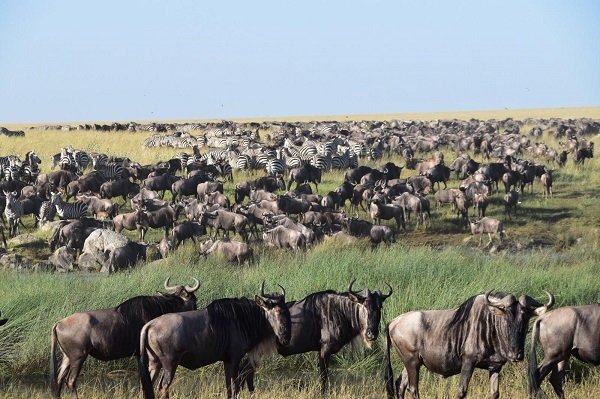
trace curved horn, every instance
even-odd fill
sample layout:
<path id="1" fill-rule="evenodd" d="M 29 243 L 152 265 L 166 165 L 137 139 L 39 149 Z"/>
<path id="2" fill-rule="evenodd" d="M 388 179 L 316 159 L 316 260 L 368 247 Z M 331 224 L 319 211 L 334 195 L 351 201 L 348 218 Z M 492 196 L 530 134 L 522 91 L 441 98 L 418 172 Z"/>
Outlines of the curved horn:
<path id="1" fill-rule="evenodd" d="M 286 291 L 285 291 L 284 287 L 278 284 L 279 288 L 280 287 L 282 291 L 282 296 L 285 297 L 285 295 Z"/>
<path id="2" fill-rule="evenodd" d="M 260 292 L 261 296 L 265 297 L 263 296 L 265 296 L 264 289 L 265 284 L 265 280 L 264 279 L 261 285 L 261 289 Z"/>
<path id="3" fill-rule="evenodd" d="M 199 280 L 193 277 L 192 278 L 192 279 L 195 283 L 196 284 L 192 287 L 191 287 L 187 285 L 186 284 L 185 289 L 188 293 L 192 293 L 199 289 L 200 284 Z"/>
<path id="4" fill-rule="evenodd" d="M 534 313 L 539 316 L 543 314 L 555 304 L 555 300 L 554 296 L 550 293 L 546 291 L 544 291 L 547 295 L 549 299 L 548 303 L 545 305 L 534 309 Z"/>
<path id="5" fill-rule="evenodd" d="M 492 291 L 489 291 L 484 294 L 484 300 L 485 304 L 496 308 L 501 310 L 505 310 L 504 307 L 505 306 L 500 305 L 490 302 L 489 297 Z"/>
<path id="6" fill-rule="evenodd" d="M 170 276 L 165 280 L 164 285 L 165 290 L 170 291 L 172 291 L 176 289 L 178 287 L 174 286 L 169 286 L 169 284 Z"/>
<path id="7" fill-rule="evenodd" d="M 354 278 L 350 283 L 347 290 L 349 291 L 347 292 L 353 293 L 352 288 L 353 285 L 356 280 L 356 278 Z"/>
<path id="8" fill-rule="evenodd" d="M 387 294 L 381 294 L 382 301 L 383 300 L 384 300 L 388 298 L 388 297 L 392 295 L 393 291 L 393 289 L 390 284 L 386 282 L 387 287 L 388 285 L 389 291 Z"/>

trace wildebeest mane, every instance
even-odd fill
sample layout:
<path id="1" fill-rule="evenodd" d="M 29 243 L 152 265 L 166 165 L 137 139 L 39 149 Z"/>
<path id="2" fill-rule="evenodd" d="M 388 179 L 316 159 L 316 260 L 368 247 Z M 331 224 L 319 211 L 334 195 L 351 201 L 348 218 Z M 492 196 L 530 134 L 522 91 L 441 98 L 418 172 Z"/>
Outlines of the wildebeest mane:
<path id="1" fill-rule="evenodd" d="M 272 330 L 261 309 L 255 301 L 242 297 L 244 298 L 226 298 L 215 300 L 206 307 L 209 316 L 211 328 L 222 339 L 228 342 L 230 334 L 234 333 L 240 334 L 245 342 L 250 348 L 258 344 L 270 334 L 272 334 Z"/>
<path id="2" fill-rule="evenodd" d="M 466 300 L 466 301 L 457 308 L 449 325 L 450 327 L 461 324 L 465 323 L 469 319 L 474 302 L 478 295 L 475 295 Z M 496 292 L 489 295 L 490 298 L 498 299 L 502 299 L 506 294 L 500 292 Z"/>
<path id="3" fill-rule="evenodd" d="M 126 322 L 139 331 L 145 323 L 161 315 L 182 310 L 183 299 L 180 296 L 172 294 L 162 294 L 164 295 L 146 296 L 138 296 L 127 300 L 116 307 L 115 310 L 120 313 Z"/>

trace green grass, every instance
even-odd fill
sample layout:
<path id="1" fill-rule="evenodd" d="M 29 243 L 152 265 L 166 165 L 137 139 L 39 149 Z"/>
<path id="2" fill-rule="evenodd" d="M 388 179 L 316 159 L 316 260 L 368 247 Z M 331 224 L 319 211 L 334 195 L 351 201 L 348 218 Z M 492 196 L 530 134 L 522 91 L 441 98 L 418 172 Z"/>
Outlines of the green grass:
<path id="1" fill-rule="evenodd" d="M 598 276 L 600 224 L 600 164 L 597 159 L 587 160 L 584 169 L 575 169 L 570 158 L 566 168 L 555 171 L 554 199 L 542 199 L 538 181 L 532 194 L 524 193 L 518 216 L 505 224 L 509 239 L 492 253 L 482 248 L 459 226 L 446 208 L 434 213 L 431 229 L 398 234 L 398 244 L 372 252 L 366 240 L 326 241 L 306 252 L 298 254 L 269 250 L 253 243 L 258 261 L 254 266 L 238 267 L 213 258 L 200 258 L 190 242 L 166 260 L 139 266 L 130 271 L 108 276 L 82 274 L 19 273 L 0 269 L 0 311 L 11 321 L 0 329 L 0 398 L 46 398 L 49 392 L 47 385 L 50 329 L 55 322 L 77 311 L 111 307 L 132 296 L 153 293 L 161 288 L 165 278 L 172 275 L 172 281 L 190 282 L 192 276 L 200 279 L 199 306 L 204 306 L 214 299 L 231 296 L 253 296 L 264 279 L 270 288 L 279 283 L 286 287 L 289 299 L 299 299 L 312 292 L 324 289 L 344 290 L 352 278 L 357 278 L 357 285 L 384 290 L 388 281 L 396 292 L 385 302 L 383 318 L 386 322 L 403 312 L 416 309 L 437 309 L 455 307 L 472 295 L 492 289 L 519 294 L 526 293 L 544 301 L 544 289 L 556 295 L 557 306 L 600 301 L 600 280 Z M 146 164 L 167 159 L 182 150 L 170 149 L 141 149 L 141 143 L 148 133 L 93 133 L 27 130 L 25 139 L 0 137 L 1 155 L 12 153 L 22 154 L 35 148 L 42 157 L 44 171 L 48 170 L 48 158 L 66 144 L 83 149 L 127 156 Z M 384 393 L 382 379 L 383 337 L 373 349 L 356 353 L 347 348 L 333 359 L 333 398 L 363 397 L 380 398 Z M 284 396 L 307 398 L 318 397 L 316 353 L 285 358 L 278 357 L 266 362 L 259 372 L 258 387 L 260 397 L 277 398 Z M 111 395 L 117 398 L 139 397 L 133 359 L 105 363 L 90 359 L 85 364 L 80 383 L 82 397 L 99 398 Z M 220 365 L 192 372 L 179 369 L 172 392 L 174 398 L 219 396 L 224 392 Z M 568 398 L 597 397 L 600 393 L 600 371 L 575 363 L 566 389 Z M 525 364 L 507 365 L 501 377 L 501 390 L 506 398 L 526 398 Z M 424 397 L 454 397 L 458 378 L 442 379 L 423 370 L 421 389 Z M 485 397 L 488 391 L 487 374 L 478 370 L 470 387 L 470 397 Z M 9 246 L 10 252 L 42 259 L 49 255 L 45 247 L 34 246 Z M 342 181 L 343 172 L 327 173 L 319 187 L 320 194 L 332 190 Z M 489 216 L 502 219 L 501 195 L 495 195 L 488 209 Z M 45 240 L 50 234 L 34 231 L 27 217 L 25 231 Z M 259 176 L 263 173 L 235 174 L 235 182 Z M 395 375 L 402 370 L 399 358 L 393 355 Z M 543 140 L 555 149 L 559 145 L 551 136 Z M 453 151 L 443 150 L 448 164 L 454 157 Z M 233 183 L 226 183 L 225 191 L 232 199 Z M 156 231 L 147 236 L 156 241 L 163 232 Z M 457 182 L 452 180 L 448 187 L 457 187 Z M 403 171 L 404 178 L 415 171 Z M 402 164 L 397 156 L 392 161 Z"/>

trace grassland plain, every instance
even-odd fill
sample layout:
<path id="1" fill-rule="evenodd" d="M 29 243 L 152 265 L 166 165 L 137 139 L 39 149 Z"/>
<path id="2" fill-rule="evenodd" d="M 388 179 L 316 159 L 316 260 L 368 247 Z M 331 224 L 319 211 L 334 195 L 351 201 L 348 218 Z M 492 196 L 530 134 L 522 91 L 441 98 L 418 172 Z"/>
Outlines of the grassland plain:
<path id="1" fill-rule="evenodd" d="M 366 241 L 337 242 L 327 241 L 305 253 L 296 254 L 265 250 L 257 245 L 258 265 L 238 268 L 227 264 L 221 259 L 199 257 L 193 245 L 186 245 L 166 260 L 139 266 L 130 271 L 108 276 L 72 274 L 21 273 L 0 269 L 0 311 L 11 319 L 0 331 L 0 398 L 45 398 L 49 396 L 47 383 L 50 329 L 54 322 L 76 311 L 111 307 L 131 296 L 154 293 L 169 274 L 176 281 L 188 281 L 191 275 L 202 280 L 198 306 L 204 306 L 218 297 L 255 295 L 263 278 L 269 284 L 282 283 L 291 299 L 298 299 L 312 292 L 327 288 L 342 290 L 354 276 L 358 285 L 380 288 L 390 281 L 396 292 L 384 305 L 383 320 L 387 321 L 407 310 L 454 307 L 474 294 L 491 289 L 532 295 L 543 299 L 543 289 L 556 294 L 557 306 L 600 301 L 600 280 L 598 276 L 600 256 L 600 164 L 593 158 L 583 169 L 575 169 L 571 162 L 555 176 L 555 198 L 542 200 L 538 184 L 532 194 L 524 194 L 518 218 L 506 224 L 509 241 L 491 252 L 481 250 L 446 210 L 436 212 L 430 230 L 399 234 L 397 245 L 371 252 Z M 141 150 L 141 143 L 148 133 L 91 133 L 27 130 L 25 138 L 0 138 L 0 154 L 22 154 L 34 148 L 42 155 L 44 170 L 48 170 L 48 158 L 62 146 L 70 144 L 77 148 L 128 156 L 145 164 L 166 159 L 179 151 L 172 149 Z M 384 339 L 380 338 L 372 350 L 344 350 L 334 359 L 332 393 L 333 398 L 379 398 L 384 396 L 382 365 Z M 258 390 L 260 397 L 271 398 L 291 397 L 310 398 L 318 396 L 316 354 L 285 358 L 275 357 L 265 362 L 259 373 Z M 81 398 L 139 398 L 135 364 L 132 359 L 106 363 L 90 359 L 86 363 L 80 383 Z M 221 367 L 214 366 L 194 372 L 179 369 L 172 392 L 174 398 L 222 396 L 224 391 Z M 569 398 L 600 397 L 600 370 L 574 363 L 566 389 Z M 501 392 L 508 398 L 526 398 L 526 366 L 522 363 L 507 366 L 501 377 Z M 457 378 L 442 379 L 423 370 L 421 389 L 424 397 L 449 398 L 456 394 Z M 487 374 L 478 370 L 470 387 L 471 398 L 485 397 L 488 391 Z M 342 173 L 326 174 L 319 191 L 325 192 L 337 186 L 342 179 Z M 502 217 L 501 196 L 495 195 L 488 210 L 491 217 Z M 569 108 L 568 116 L 547 109 L 545 117 L 600 116 L 596 107 L 595 114 L 582 114 Z M 11 245 L 9 250 L 26 255 L 31 254 L 32 248 Z M 397 356 L 393 355 L 395 375 L 403 369 Z M 34 256 L 41 258 L 47 256 L 45 248 L 37 248 Z M 479 118 L 500 118 L 505 116 L 488 112 Z M 543 140 L 554 148 L 558 143 L 549 135 Z M 522 112 L 519 118 L 536 117 L 535 113 Z M 236 174 L 236 182 L 254 176 Z M 450 116 L 430 115 L 423 120 Z M 229 183 L 225 188 L 230 195 L 233 187 Z M 448 151 L 445 155 L 449 159 L 455 155 Z M 448 186 L 457 186 L 454 179 Z"/>

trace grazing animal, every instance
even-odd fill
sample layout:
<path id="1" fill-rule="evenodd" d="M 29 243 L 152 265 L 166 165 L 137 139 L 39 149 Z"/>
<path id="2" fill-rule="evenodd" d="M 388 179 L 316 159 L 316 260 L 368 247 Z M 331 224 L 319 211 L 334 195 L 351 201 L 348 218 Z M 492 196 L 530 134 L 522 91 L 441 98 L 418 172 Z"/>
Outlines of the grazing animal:
<path id="1" fill-rule="evenodd" d="M 497 234 L 501 244 L 505 234 L 506 234 L 503 228 L 503 225 L 501 221 L 489 217 L 485 217 L 477 221 L 470 221 L 471 234 L 479 234 L 480 236 L 479 245 L 481 245 L 483 233 L 488 233 L 489 240 L 486 247 L 492 243 L 492 234 Z"/>
<path id="2" fill-rule="evenodd" d="M 291 333 L 291 338 L 288 345 L 277 344 L 276 348 L 278 353 L 284 357 L 313 351 L 318 352 L 318 362 L 322 394 L 327 392 L 329 381 L 328 367 L 331 356 L 339 351 L 350 342 L 361 339 L 368 348 L 378 339 L 381 314 L 384 301 L 394 292 L 390 285 L 388 294 L 383 294 L 378 290 L 373 292 L 366 288 L 361 291 L 352 291 L 355 278 L 349 285 L 347 292 L 339 293 L 330 290 L 311 294 L 301 300 L 287 303 L 292 320 Z M 257 365 L 247 361 L 242 367 L 241 373 L 246 381 L 249 391 L 254 392 L 254 370 Z"/>
<path id="3" fill-rule="evenodd" d="M 297 251 L 301 249 L 306 249 L 307 244 L 304 236 L 301 232 L 282 226 L 277 226 L 272 229 L 263 232 L 263 241 L 266 246 L 274 247 L 282 249 L 290 248 L 292 250 Z"/>
<path id="4" fill-rule="evenodd" d="M 388 326 L 386 337 L 387 344 L 385 366 L 385 382 L 388 399 L 398 398 L 403 399 L 407 388 L 414 399 L 420 399 L 418 384 L 420 367 L 424 365 L 428 370 L 446 377 L 461 374 L 457 398 L 466 398 L 468 385 L 475 368 L 489 370 L 491 394 L 492 399 L 499 399 L 499 374 L 506 361 L 516 362 L 523 360 L 525 341 L 529 319 L 534 316 L 544 314 L 554 303 L 554 297 L 548 293 L 550 299 L 547 305 L 543 305 L 533 298 L 523 295 L 517 300 L 513 295 L 493 294 L 487 292 L 470 298 L 456 309 L 415 311 L 402 314 L 391 321 Z M 392 344 L 400 356 L 405 367 L 401 376 L 394 382 L 390 354 Z"/>
<path id="5" fill-rule="evenodd" d="M 563 385 L 565 373 L 568 368 L 569 359 L 571 354 L 581 361 L 596 366 L 600 365 L 600 303 L 590 305 L 561 307 L 541 315 L 534 323 L 531 336 L 531 350 L 529 358 L 529 370 L 528 374 L 531 398 L 535 398 L 540 389 L 541 382 L 550 373 L 550 381 L 555 392 L 559 398 L 564 399 Z M 536 347 L 538 340 L 543 350 L 544 356 L 541 365 L 537 365 Z"/>
<path id="6" fill-rule="evenodd" d="M 372 247 L 372 249 L 376 248 L 381 242 L 385 242 L 386 244 L 390 244 L 395 242 L 395 234 L 393 230 L 387 226 L 382 226 L 374 225 L 371 229 L 369 236 Z"/>
<path id="7" fill-rule="evenodd" d="M 113 360 L 138 355 L 140 332 L 145 324 L 151 320 L 166 313 L 186 311 L 196 309 L 196 297 L 194 293 L 199 287 L 199 281 L 194 279 L 195 283 L 194 287 L 186 286 L 169 286 L 169 277 L 163 283 L 167 293 L 153 296 L 140 296 L 129 299 L 112 309 L 98 310 L 74 314 L 57 322 L 52 329 L 50 354 L 51 352 L 50 371 L 52 392 L 55 398 L 60 398 L 61 389 L 65 379 L 73 399 L 77 399 L 77 379 L 82 366 L 88 355 L 103 361 Z M 56 366 L 56 354 L 58 348 L 63 355 L 61 364 L 57 373 Z"/>
<path id="8" fill-rule="evenodd" d="M 235 299 L 220 299 L 212 302 L 205 309 L 162 316 L 151 321 L 144 326 L 140 335 L 140 348 L 139 371 L 144 399 L 151 399 L 155 397 L 152 383 L 158 376 L 159 371 L 163 368 L 163 374 L 160 380 L 159 387 L 162 399 L 169 398 L 169 389 L 179 365 L 193 370 L 223 360 L 226 382 L 227 398 L 237 398 L 240 388 L 239 363 L 247 352 L 252 359 L 263 345 L 275 341 L 285 346 L 290 342 L 291 328 L 290 312 L 285 303 L 285 291 L 282 286 L 282 294 L 264 294 L 264 281 L 260 293 L 253 301 L 245 298 Z"/>
<path id="9" fill-rule="evenodd" d="M 224 238 L 214 241 L 210 239 L 201 244 L 199 253 L 204 256 L 213 253 L 218 253 L 225 257 L 230 262 L 237 262 L 239 266 L 247 260 L 251 263 L 254 263 L 253 249 L 249 245 L 243 242 L 232 241 L 227 238 Z"/>

